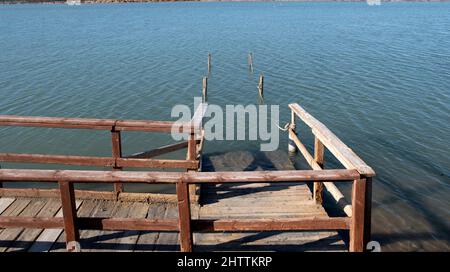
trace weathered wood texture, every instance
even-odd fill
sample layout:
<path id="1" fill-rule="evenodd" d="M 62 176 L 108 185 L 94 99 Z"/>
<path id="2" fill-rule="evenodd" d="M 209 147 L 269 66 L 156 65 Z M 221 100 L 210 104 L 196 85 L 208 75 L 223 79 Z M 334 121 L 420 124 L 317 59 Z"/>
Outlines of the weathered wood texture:
<path id="1" fill-rule="evenodd" d="M 356 169 L 362 175 L 369 177 L 375 175 L 374 170 L 369 166 L 346 145 L 332 132 L 322 123 L 315 118 L 307 112 L 301 107 L 295 103 L 293 104 L 289 104 L 290 109 L 295 112 L 299 118 L 311 128 L 313 133 L 327 148 L 346 168 L 351 169 Z"/>

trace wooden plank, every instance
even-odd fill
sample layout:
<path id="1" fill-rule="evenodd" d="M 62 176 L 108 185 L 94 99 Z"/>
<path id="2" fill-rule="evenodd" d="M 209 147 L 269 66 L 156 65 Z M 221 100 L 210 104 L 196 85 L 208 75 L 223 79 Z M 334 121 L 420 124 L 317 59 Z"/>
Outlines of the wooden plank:
<path id="1" fill-rule="evenodd" d="M 152 150 L 138 153 L 125 157 L 127 158 L 150 158 L 162 155 L 185 148 L 189 145 L 187 141 L 182 142 L 168 145 L 160 147 L 157 148 Z"/>
<path id="2" fill-rule="evenodd" d="M 76 190 L 75 191 L 75 199 L 85 199 L 114 200 L 118 199 L 122 201 L 156 202 L 177 202 L 176 194 L 143 193 L 133 193 L 123 192 L 117 196 L 114 192 L 106 191 L 77 190 Z M 60 198 L 60 193 L 59 189 L 49 189 L 27 188 L 2 188 L 0 191 L 0 196 L 7 197 L 14 199 L 16 197 L 39 198 Z"/>
<path id="3" fill-rule="evenodd" d="M 324 147 L 323 145 L 317 137 L 315 137 L 314 157 L 314 161 L 323 169 L 324 161 Z M 313 197 L 316 203 L 318 204 L 322 204 L 323 202 L 323 183 L 321 182 L 314 182 L 313 187 Z"/>
<path id="4" fill-rule="evenodd" d="M 92 166 L 109 167 L 113 166 L 115 162 L 113 158 L 105 157 L 81 156 L 52 155 L 36 154 L 27 154 L 5 153 L 0 153 L 0 161 L 6 162 L 29 163 L 55 164 L 69 165 L 88 166 Z"/>
<path id="5" fill-rule="evenodd" d="M 0 216 L 15 200 L 15 198 L 11 198 L 3 197 L 4 198 L 0 198 Z"/>
<path id="6" fill-rule="evenodd" d="M 43 228 L 29 228 L 25 230 L 17 237 L 15 242 L 6 250 L 8 251 L 26 251 L 30 247 L 31 247 L 33 243 L 43 230 Z M 47 201 L 45 205 L 37 215 L 37 219 L 44 218 L 48 218 L 48 217 L 52 218 L 57 212 L 60 208 L 60 202 L 56 199 L 51 199 Z"/>
<path id="7" fill-rule="evenodd" d="M 154 248 L 154 251 L 179 251 L 180 249 L 180 236 L 178 232 L 160 232 Z M 164 215 L 164 219 L 168 220 L 171 219 L 178 219 L 178 210 L 176 206 L 172 205 L 167 205 L 165 211 Z"/>
<path id="8" fill-rule="evenodd" d="M 77 223 L 77 212 L 75 202 L 74 187 L 72 183 L 65 181 L 60 181 L 59 186 L 61 193 L 61 200 L 63 213 L 64 225 L 64 231 L 66 236 L 67 250 L 70 251 L 78 251 L 74 243 L 78 243 L 80 238 Z"/>
<path id="9" fill-rule="evenodd" d="M 191 216 L 189 196 L 189 189 L 188 184 L 183 182 L 179 182 L 176 186 L 177 193 L 178 199 L 178 212 L 179 218 L 180 240 L 180 248 L 182 252 L 192 252 L 192 247 L 193 241 L 191 227 Z"/>
<path id="10" fill-rule="evenodd" d="M 102 205 L 100 204 L 106 202 L 110 202 L 112 201 L 96 200 L 84 200 L 79 208 L 77 212 L 78 217 L 83 217 L 92 216 L 95 211 Z M 65 232 L 61 232 L 61 233 L 57 239 L 51 246 L 50 250 L 48 251 L 55 252 L 66 252 L 66 243 Z M 82 251 L 85 246 L 86 242 L 82 239 L 85 239 L 86 237 L 87 230 L 80 230 L 80 238 L 82 246 Z M 62 215 L 62 208 L 61 210 L 60 209 Z"/>
<path id="11" fill-rule="evenodd" d="M 94 251 L 99 248 L 99 243 L 100 243 L 107 238 L 99 239 L 99 237 L 108 237 L 113 232 L 105 230 L 83 230 L 80 235 L 82 242 L 82 250 L 87 252 Z M 120 202 L 116 201 L 99 201 L 95 207 L 90 216 L 86 216 L 84 217 L 103 218 L 107 218 L 111 217 L 114 212 L 118 209 Z"/>
<path id="12" fill-rule="evenodd" d="M 277 230 L 281 231 L 294 230 L 327 230 L 350 229 L 350 218 L 324 218 L 311 218 L 289 219 L 278 219 L 274 220 L 268 219 L 246 219 L 232 220 L 228 219 L 208 220 L 201 219 L 199 220 L 192 220 L 192 226 L 194 231 L 264 231 Z"/>
<path id="13" fill-rule="evenodd" d="M 59 229 L 44 229 L 36 239 L 33 244 L 32 244 L 28 250 L 30 252 L 48 252 L 56 241 L 63 231 L 62 227 Z M 61 207 L 55 216 L 57 218 L 61 218 L 63 215 L 63 209 L 62 211 Z M 76 206 L 77 210 L 81 205 L 83 201 L 81 200 L 77 200 L 76 202 Z M 60 203 L 59 206 L 60 208 Z"/>
<path id="14" fill-rule="evenodd" d="M 350 237 L 349 250 L 352 252 L 362 252 L 364 249 L 364 240 L 365 210 L 365 197 L 366 179 L 360 179 L 353 182 L 352 195 L 352 201 L 353 215 L 351 219 Z"/>
<path id="15" fill-rule="evenodd" d="M 0 241 L 2 242 L 0 248 L 0 252 L 6 251 L 8 247 L 10 247 L 23 230 L 23 228 L 8 228 L 3 230 L 0 234 Z M 45 205 L 45 201 L 41 199 L 34 199 L 22 210 L 20 214 L 8 215 L 11 216 L 32 217 L 36 215 Z M 7 217 L 2 215 L 0 218 L 3 220 Z"/>
<path id="16" fill-rule="evenodd" d="M 118 229 L 126 230 L 115 233 L 114 239 L 112 239 L 107 241 L 110 246 L 108 249 L 111 250 L 111 248 L 115 251 L 131 251 L 133 250 L 138 239 L 139 231 L 142 226 L 139 222 L 147 222 L 150 220 L 143 219 L 147 215 L 148 209 L 148 204 L 144 203 L 121 203 L 120 208 L 111 216 L 115 219 L 110 220 L 116 220 L 119 224 Z M 163 226 L 157 226 L 157 222 L 155 222 L 155 228 L 158 229 Z M 174 225 L 176 226 L 177 221 L 173 221 Z M 108 224 L 104 224 L 105 227 L 108 227 Z M 121 229 L 120 223 L 123 227 Z"/>
<path id="17" fill-rule="evenodd" d="M 77 129 L 88 129 L 111 130 L 114 126 L 116 130 L 121 131 L 125 130 L 132 131 L 165 132 L 170 132 L 174 122 L 168 121 L 140 120 L 127 120 L 105 119 L 77 118 L 44 117 L 26 116 L 0 115 L 0 126 L 20 126 L 56 128 Z M 186 128 L 190 129 L 189 124 Z"/>
<path id="18" fill-rule="evenodd" d="M 155 246 L 158 239 L 160 233 L 155 231 L 142 231 L 139 236 L 138 240 L 134 249 L 136 251 L 151 251 L 155 250 Z M 150 204 L 147 215 L 147 219 L 159 220 L 164 219 L 167 204 L 160 203 Z M 178 228 L 178 221 L 177 226 Z"/>
<path id="19" fill-rule="evenodd" d="M 171 168 L 192 169 L 196 169 L 198 166 L 198 161 L 192 160 L 186 160 L 164 159 L 150 159 L 128 158 L 120 158 L 116 160 L 117 167 L 130 167 L 153 168 Z"/>
<path id="20" fill-rule="evenodd" d="M 72 182 L 107 182 L 107 183 L 123 181 L 134 183 L 177 183 L 181 178 L 187 183 L 248 183 L 257 182 L 272 183 L 283 182 L 314 181 L 312 180 L 323 181 L 329 180 L 338 181 L 346 181 L 355 179 L 360 177 L 359 173 L 355 170 L 346 170 L 342 169 L 334 170 L 297 170 L 275 171 L 221 172 L 157 172 L 129 171 L 99 171 L 65 170 L 40 170 L 0 169 L 0 180 L 15 181 L 57 181 L 62 180 Z"/>
<path id="21" fill-rule="evenodd" d="M 375 175 L 374 170 L 369 166 L 359 157 L 346 145 L 332 132 L 322 123 L 312 116 L 296 103 L 289 104 L 289 106 L 297 115 L 300 118 L 311 128 L 313 133 L 344 166 L 349 169 L 356 169 L 362 175 L 369 177 Z"/>

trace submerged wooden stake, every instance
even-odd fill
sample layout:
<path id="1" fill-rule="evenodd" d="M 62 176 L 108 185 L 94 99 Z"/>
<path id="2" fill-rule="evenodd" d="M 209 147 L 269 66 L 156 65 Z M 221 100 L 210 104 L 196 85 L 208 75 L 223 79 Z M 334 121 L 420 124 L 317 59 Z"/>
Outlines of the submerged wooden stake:
<path id="1" fill-rule="evenodd" d="M 207 77 L 203 77 L 202 90 L 203 101 L 201 102 L 206 102 L 207 98 L 207 85 L 208 79 Z"/>
<path id="2" fill-rule="evenodd" d="M 208 73 L 210 73 L 211 69 L 211 53 L 208 53 L 208 59 L 207 63 L 208 67 Z"/>
<path id="3" fill-rule="evenodd" d="M 248 63 L 249 69 L 252 73 L 253 71 L 253 56 L 251 52 L 248 54 Z"/>
<path id="4" fill-rule="evenodd" d="M 262 98 L 264 98 L 263 90 L 264 88 L 264 79 L 263 75 L 260 75 L 259 80 L 258 86 L 259 96 Z"/>

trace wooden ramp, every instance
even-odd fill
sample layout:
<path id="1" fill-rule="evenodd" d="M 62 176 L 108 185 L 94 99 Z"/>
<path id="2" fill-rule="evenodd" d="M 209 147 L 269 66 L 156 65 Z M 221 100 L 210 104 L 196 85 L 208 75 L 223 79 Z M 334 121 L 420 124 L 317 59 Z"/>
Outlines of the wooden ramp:
<path id="1" fill-rule="evenodd" d="M 204 184 L 201 190 L 201 206 L 192 205 L 192 217 L 198 219 L 244 219 L 263 219 L 329 217 L 322 206 L 314 204 L 311 192 L 306 184 L 280 183 L 271 185 L 267 183 L 253 184 L 244 184 Z M 266 232 L 236 232 L 194 233 L 194 251 L 343 251 L 348 248 L 336 231 L 268 231 Z M 179 232 L 121 231 L 80 230 L 80 242 L 83 251 L 179 251 Z M 178 211 L 176 203 L 155 203 L 102 200 L 76 200 L 78 217 L 148 218 L 153 219 L 178 219 Z M 241 152 L 204 156 L 204 167 L 205 171 L 280 170 L 288 170 L 293 169 L 286 152 L 257 153 Z M 63 229 L 26 229 L 13 228 L 9 229 L 0 229 L 0 251 L 31 251 L 35 252 L 56 251 L 65 251 L 65 235 Z M 10 198 L 2 197 L 0 201 L 0 216 L 62 217 L 61 201 L 56 198 Z"/>

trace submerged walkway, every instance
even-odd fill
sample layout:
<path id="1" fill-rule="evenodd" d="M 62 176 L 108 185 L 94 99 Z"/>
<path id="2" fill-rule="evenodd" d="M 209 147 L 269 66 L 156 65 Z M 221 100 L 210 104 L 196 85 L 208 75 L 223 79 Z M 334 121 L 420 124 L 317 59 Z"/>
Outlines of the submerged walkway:
<path id="1" fill-rule="evenodd" d="M 273 219 L 282 218 L 329 218 L 323 207 L 314 203 L 310 189 L 304 183 L 250 184 L 240 184 L 204 184 L 201 189 L 201 206 L 192 205 L 192 217 L 198 219 L 249 218 Z M 267 251 L 343 251 L 348 248 L 336 231 L 270 231 L 266 232 L 256 232 L 194 233 L 194 251 L 241 251 L 246 250 Z M 179 232 L 116 231 L 80 230 L 80 240 L 82 251 L 179 251 Z M 77 212 L 79 217 L 149 218 L 162 219 L 178 219 L 177 203 L 154 203 L 99 200 L 77 200 Z M 253 154 L 249 152 L 230 152 L 232 153 L 203 155 L 203 166 L 206 171 L 279 170 L 294 170 L 286 152 L 274 152 Z M 65 238 L 64 231 L 59 229 L 0 229 L 0 251 L 65 251 Z M 2 197 L 0 201 L 0 215 L 9 216 L 32 216 L 41 217 L 62 216 L 61 201 L 56 198 L 10 198 Z"/>

